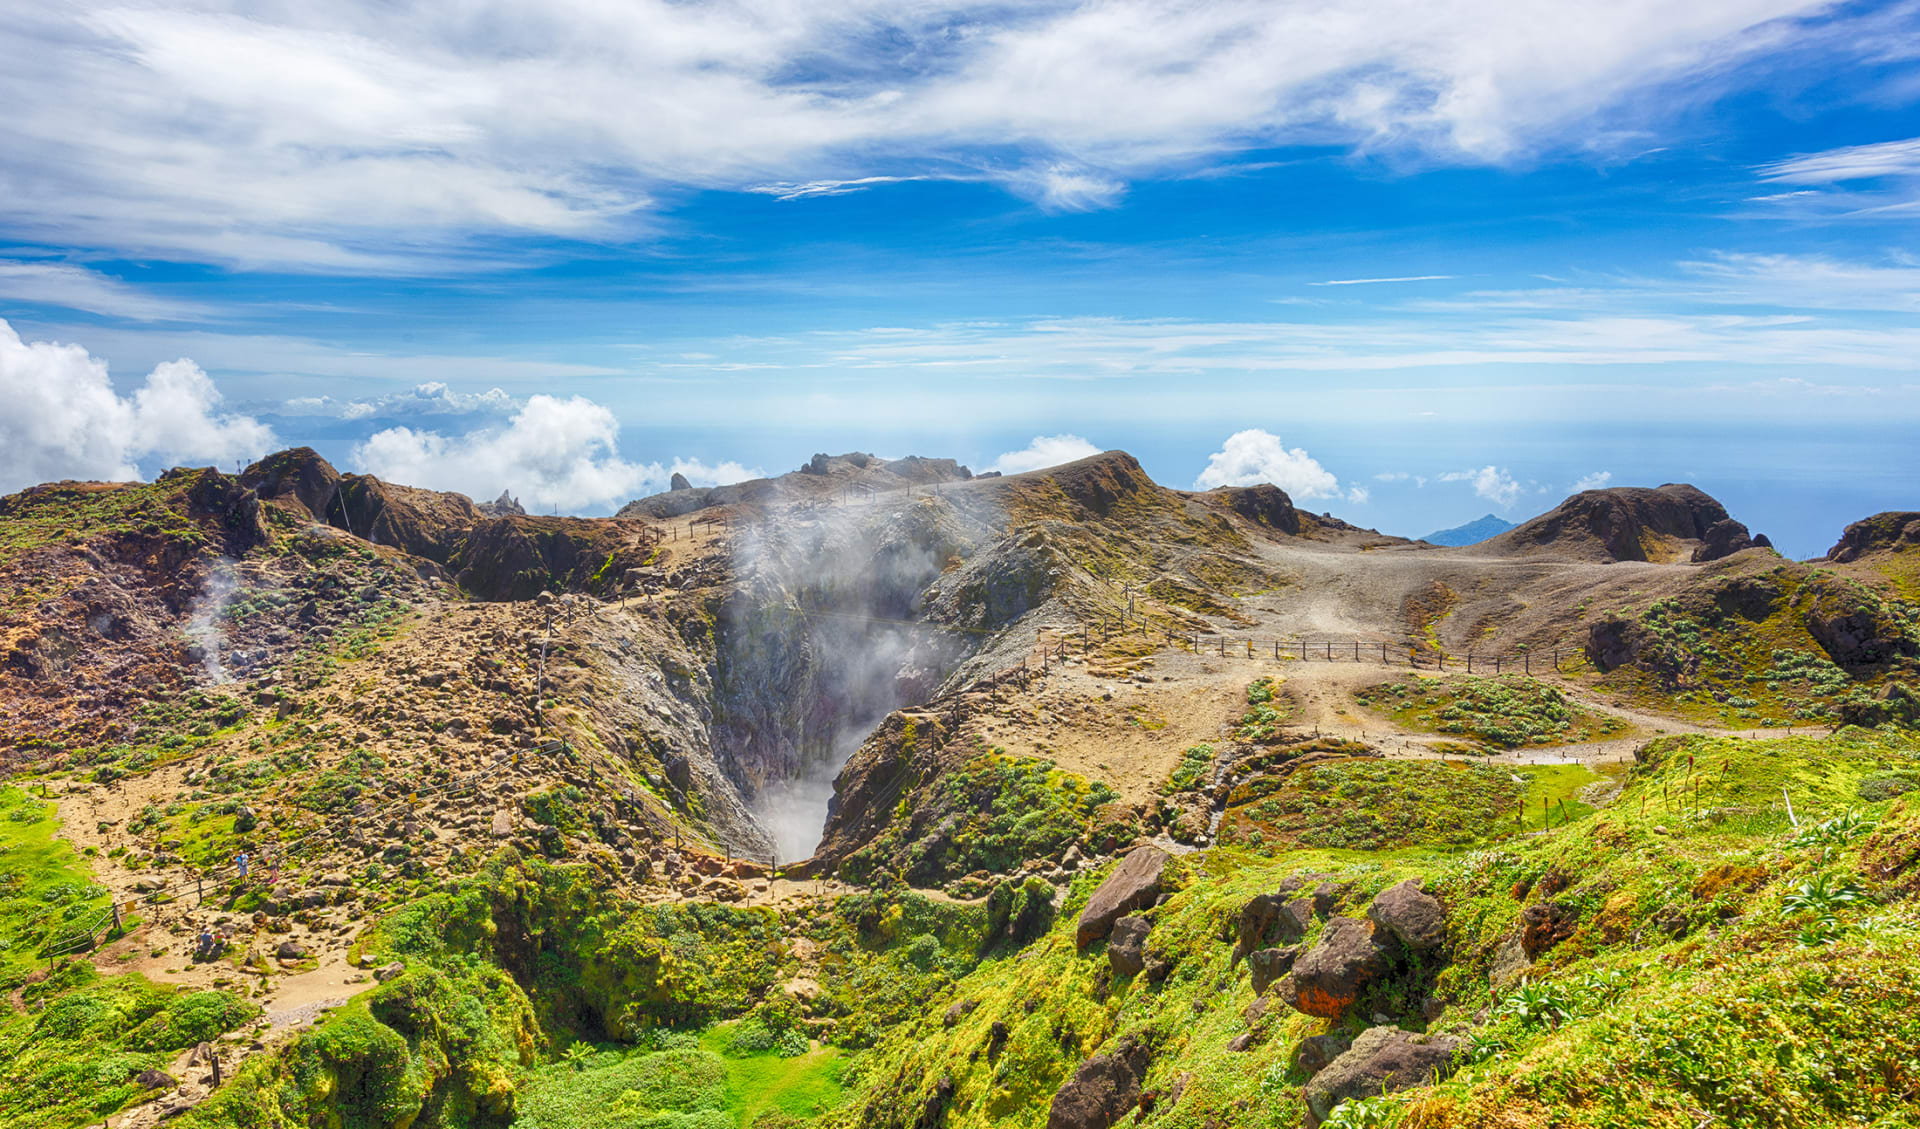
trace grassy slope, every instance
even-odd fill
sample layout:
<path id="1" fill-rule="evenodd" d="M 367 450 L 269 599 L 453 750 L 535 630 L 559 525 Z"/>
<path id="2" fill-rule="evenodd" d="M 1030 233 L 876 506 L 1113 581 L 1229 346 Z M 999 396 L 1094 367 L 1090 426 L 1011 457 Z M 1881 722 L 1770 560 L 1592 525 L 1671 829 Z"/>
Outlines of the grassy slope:
<path id="1" fill-rule="evenodd" d="M 1523 675 L 1484 677 L 1469 676 L 1428 678 L 1410 676 L 1372 686 L 1355 695 L 1360 705 L 1408 730 L 1455 735 L 1498 749 L 1631 737 L 1635 731 L 1619 719 L 1583 708 L 1565 697 L 1558 688 Z"/>
<path id="2" fill-rule="evenodd" d="M 1244 1055 L 1225 1051 L 1253 997 L 1245 972 L 1231 968 L 1223 931 L 1246 900 L 1295 870 L 1320 870 L 1355 883 L 1354 913 L 1371 893 L 1402 877 L 1420 876 L 1450 904 L 1453 962 L 1432 984 L 1445 1009 L 1432 1028 L 1480 1028 L 1494 1055 L 1426 1097 L 1412 1123 L 1439 1125 L 1895 1124 L 1920 1094 L 1920 923 L 1909 900 L 1910 868 L 1878 877 L 1889 856 L 1920 856 L 1920 802 L 1865 809 L 1882 820 L 1880 831 L 1842 846 L 1796 845 L 1782 805 L 1766 801 L 1784 782 L 1803 824 L 1860 806 L 1856 788 L 1868 775 L 1915 763 L 1920 744 L 1847 732 L 1829 742 L 1684 738 L 1661 742 L 1613 808 L 1538 836 L 1455 858 L 1411 852 L 1368 857 L 1298 853 L 1269 861 L 1222 849 L 1185 868 L 1184 887 L 1155 912 L 1149 947 L 1179 961 L 1164 986 L 1109 979 L 1101 946 L 1076 954 L 1068 921 L 1093 883 L 1080 882 L 1059 927 L 1014 960 L 987 963 L 856 1064 L 856 1097 L 828 1125 L 906 1125 L 939 1076 L 956 1083 L 949 1126 L 1043 1125 L 1050 1095 L 1081 1059 L 1125 1033 L 1157 1046 L 1149 1088 L 1192 1074 L 1179 1104 L 1146 1120 L 1153 1126 L 1294 1125 L 1302 1110 L 1290 1057 L 1300 1038 L 1327 1025 L 1277 1006 L 1254 1025 L 1256 1044 Z M 1567 876 L 1558 897 L 1578 911 L 1572 937 L 1544 954 L 1532 977 L 1566 987 L 1572 1017 L 1555 1027 L 1503 1019 L 1483 1027 L 1475 1016 L 1497 997 L 1488 982 L 1493 951 L 1554 874 Z M 1822 874 L 1855 880 L 1886 900 L 1840 911 L 1832 943 L 1802 947 L 1809 916 L 1787 908 L 1786 894 Z M 938 1019 L 948 999 L 977 999 L 979 1006 L 952 1029 Z M 1590 972 L 1620 970 L 1623 987 L 1577 988 Z M 1011 1031 L 1002 1050 L 988 1053 L 996 1020 Z"/>

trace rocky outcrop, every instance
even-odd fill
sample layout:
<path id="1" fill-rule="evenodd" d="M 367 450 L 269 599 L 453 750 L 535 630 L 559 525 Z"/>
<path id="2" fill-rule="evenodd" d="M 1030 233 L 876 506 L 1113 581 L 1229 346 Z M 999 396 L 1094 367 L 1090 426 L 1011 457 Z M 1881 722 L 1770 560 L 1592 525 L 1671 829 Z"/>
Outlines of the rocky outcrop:
<path id="1" fill-rule="evenodd" d="M 1273 893 L 1256 896 L 1243 907 L 1236 927 L 1236 945 L 1230 961 L 1236 963 L 1252 952 L 1275 942 L 1290 943 L 1300 941 L 1313 917 L 1311 899 L 1292 897 L 1299 887 L 1296 883 Z"/>
<path id="2" fill-rule="evenodd" d="M 1131 915 L 1122 918 L 1114 924 L 1110 935 L 1107 953 L 1110 968 L 1117 977 L 1130 977 L 1142 971 L 1145 963 L 1145 945 L 1151 929 L 1151 923 L 1145 916 Z"/>
<path id="3" fill-rule="evenodd" d="M 1296 1048 L 1293 1057 L 1294 1065 L 1311 1078 L 1323 1070 L 1351 1047 L 1352 1039 L 1333 1033 L 1305 1037 Z"/>
<path id="4" fill-rule="evenodd" d="M 1290 946 L 1282 948 L 1269 948 L 1256 950 L 1247 957 L 1254 992 L 1258 995 L 1264 994 L 1269 986 L 1291 971 L 1298 957 L 1299 951 L 1297 947 Z"/>
<path id="5" fill-rule="evenodd" d="M 1876 553 L 1906 551 L 1920 546 L 1920 512 L 1884 512 L 1848 525 L 1835 545 L 1826 552 L 1825 559 L 1835 563 L 1850 563 Z"/>
<path id="6" fill-rule="evenodd" d="M 526 510 L 507 490 L 503 490 L 500 496 L 494 502 L 477 504 L 476 509 L 488 517 L 525 516 Z"/>
<path id="7" fill-rule="evenodd" d="M 681 473 L 677 471 L 672 473 L 669 484 L 669 492 L 685 491 L 692 489 L 692 483 Z"/>
<path id="8" fill-rule="evenodd" d="M 1637 666 L 1655 675 L 1669 688 L 1684 684 L 1694 676 L 1699 666 L 1699 657 L 1665 640 L 1637 621 L 1624 618 L 1608 617 L 1589 623 L 1589 637 L 1585 650 L 1586 656 L 1596 669 L 1604 673 L 1629 666 Z"/>
<path id="9" fill-rule="evenodd" d="M 1222 487 L 1209 492 L 1201 497 L 1217 503 L 1248 520 L 1282 533 L 1299 534 L 1302 528 L 1300 515 L 1287 493 L 1270 483 L 1244 487 Z"/>
<path id="10" fill-rule="evenodd" d="M 1388 967 L 1387 955 L 1375 939 L 1370 924 L 1357 918 L 1333 917 L 1311 949 L 1274 988 L 1282 1000 L 1304 1014 L 1333 1019 L 1342 1016 L 1366 987 L 1378 978 Z"/>
<path id="11" fill-rule="evenodd" d="M 1083 949 L 1094 942 L 1107 937 L 1116 922 L 1125 915 L 1150 907 L 1158 897 L 1162 875 L 1169 856 L 1159 848 L 1151 845 L 1143 845 L 1132 849 L 1094 892 L 1076 924 L 1076 944 Z"/>
<path id="12" fill-rule="evenodd" d="M 1749 547 L 1766 544 L 1765 539 L 1750 536 L 1744 526 L 1732 520 L 1719 502 L 1691 485 L 1669 484 L 1653 489 L 1626 487 L 1589 491 L 1570 497 L 1557 508 L 1483 542 L 1475 551 L 1488 555 L 1551 555 L 1603 561 L 1710 561 Z"/>
<path id="13" fill-rule="evenodd" d="M 1371 1097 L 1424 1085 L 1449 1073 L 1458 1041 L 1447 1037 L 1417 1034 L 1384 1025 L 1361 1032 L 1349 1048 L 1316 1074 L 1304 1091 L 1311 1126 L 1325 1120 L 1344 1100 Z"/>
<path id="14" fill-rule="evenodd" d="M 1390 933 L 1412 952 L 1426 954 L 1438 949 L 1445 943 L 1447 922 L 1445 908 L 1438 900 L 1422 891 L 1420 879 L 1415 878 L 1406 880 L 1380 893 L 1368 909 L 1368 917 L 1378 927 Z"/>
<path id="15" fill-rule="evenodd" d="M 1049 1112 L 1046 1129 L 1108 1129 L 1136 1109 L 1142 1094 L 1142 1083 L 1151 1061 L 1150 1053 L 1145 1046 L 1131 1039 L 1123 1039 L 1112 1052 L 1094 1056 L 1085 1061 L 1055 1094 Z"/>

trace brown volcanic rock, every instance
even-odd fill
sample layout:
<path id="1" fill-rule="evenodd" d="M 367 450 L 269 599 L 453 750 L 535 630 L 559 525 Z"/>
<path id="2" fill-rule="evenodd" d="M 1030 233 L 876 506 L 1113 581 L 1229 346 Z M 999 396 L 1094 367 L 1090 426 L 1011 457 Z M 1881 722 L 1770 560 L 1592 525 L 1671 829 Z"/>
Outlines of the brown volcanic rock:
<path id="1" fill-rule="evenodd" d="M 1588 491 L 1570 497 L 1557 508 L 1487 540 L 1473 550 L 1479 555 L 1509 556 L 1551 554 L 1603 561 L 1714 560 L 1744 548 L 1767 544 L 1764 538 L 1749 537 L 1745 527 L 1732 520 L 1719 502 L 1691 485 L 1669 484 L 1654 489 L 1627 487 Z"/>
<path id="2" fill-rule="evenodd" d="M 1125 915 L 1150 907 L 1159 895 L 1161 877 L 1169 856 L 1158 847 L 1143 845 L 1133 849 L 1095 890 L 1077 923 L 1076 942 L 1080 949 L 1106 936 L 1117 921 Z"/>
<path id="3" fill-rule="evenodd" d="M 1251 521 L 1288 534 L 1299 534 L 1302 527 L 1300 514 L 1284 491 L 1269 483 L 1245 487 L 1222 487 L 1202 495 L 1203 500 L 1216 500 L 1230 510 Z"/>
<path id="4" fill-rule="evenodd" d="M 1303 1093 L 1308 1106 L 1308 1124 L 1316 1125 L 1330 1115 L 1342 1101 L 1396 1092 L 1429 1083 L 1434 1077 L 1448 1074 L 1459 1043 L 1454 1038 L 1417 1034 L 1391 1027 L 1371 1027 L 1356 1038 L 1351 1046 L 1316 1074 Z"/>
<path id="5" fill-rule="evenodd" d="M 1340 1017 L 1359 996 L 1359 992 L 1386 970 L 1388 958 L 1374 937 L 1371 923 L 1355 918 L 1337 917 L 1331 919 L 1313 948 L 1295 963 L 1290 973 L 1278 982 L 1277 992 L 1282 1000 L 1305 1014 L 1331 1019 Z"/>
<path id="6" fill-rule="evenodd" d="M 1055 1095 L 1048 1116 L 1047 1129 L 1109 1129 L 1137 1107 L 1141 1096 L 1141 1084 L 1150 1066 L 1150 1054 L 1146 1047 L 1130 1039 L 1123 1039 L 1113 1052 L 1094 1056 L 1085 1061 Z"/>
<path id="7" fill-rule="evenodd" d="M 1920 513 L 1889 511 L 1849 524 L 1838 541 L 1825 555 L 1825 559 L 1837 563 L 1848 563 L 1878 552 L 1896 552 L 1920 547 Z"/>

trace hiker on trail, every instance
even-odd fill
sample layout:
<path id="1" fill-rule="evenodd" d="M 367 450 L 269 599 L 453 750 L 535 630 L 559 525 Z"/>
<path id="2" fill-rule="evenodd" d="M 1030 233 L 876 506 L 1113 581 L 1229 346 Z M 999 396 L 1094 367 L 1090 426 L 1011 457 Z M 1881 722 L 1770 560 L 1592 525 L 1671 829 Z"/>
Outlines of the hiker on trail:
<path id="1" fill-rule="evenodd" d="M 266 885 L 271 886 L 275 884 L 279 878 L 280 864 L 277 856 L 269 856 L 267 861 L 269 868 L 269 874 Z"/>
<path id="2" fill-rule="evenodd" d="M 248 876 L 249 859 L 247 853 L 243 851 L 236 855 L 235 860 L 238 876 L 241 880 L 245 880 Z"/>

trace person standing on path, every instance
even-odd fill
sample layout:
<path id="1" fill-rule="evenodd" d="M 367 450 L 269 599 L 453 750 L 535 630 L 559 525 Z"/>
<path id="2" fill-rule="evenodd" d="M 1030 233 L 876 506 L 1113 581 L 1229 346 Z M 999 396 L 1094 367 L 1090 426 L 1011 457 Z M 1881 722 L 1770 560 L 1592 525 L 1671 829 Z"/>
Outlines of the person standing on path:
<path id="1" fill-rule="evenodd" d="M 236 855 L 235 860 L 238 876 L 243 882 L 248 876 L 249 859 L 246 851 L 241 851 Z"/>

